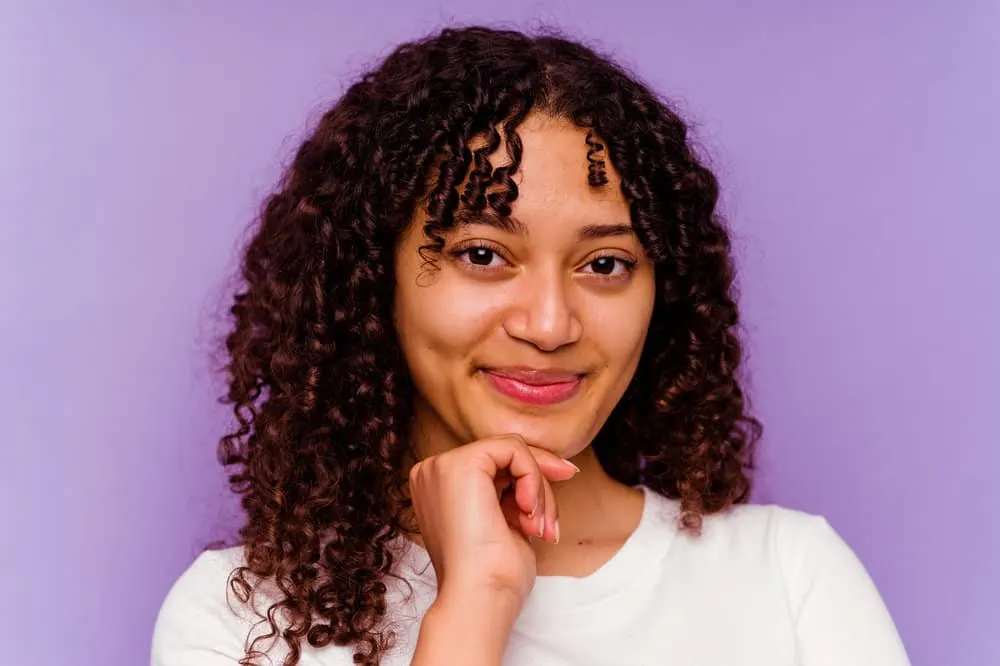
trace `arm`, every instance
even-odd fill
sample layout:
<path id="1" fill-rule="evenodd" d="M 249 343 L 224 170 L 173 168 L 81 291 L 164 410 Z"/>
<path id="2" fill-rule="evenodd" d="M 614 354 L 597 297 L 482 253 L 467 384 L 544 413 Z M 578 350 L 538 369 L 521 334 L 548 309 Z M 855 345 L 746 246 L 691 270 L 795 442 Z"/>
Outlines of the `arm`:
<path id="1" fill-rule="evenodd" d="M 470 666 L 500 666 L 509 636 L 520 609 L 520 604 L 514 595 L 498 593 L 443 596 L 438 597 L 425 616 L 421 625 L 416 648 L 411 666 L 435 666 L 460 663 Z"/>
<path id="2" fill-rule="evenodd" d="M 808 666 L 909 666 L 909 661 L 897 631 L 885 605 L 867 571 L 852 550 L 824 519 L 812 524 L 811 539 L 806 549 L 793 596 L 798 600 L 796 625 L 799 644 L 800 665 Z"/>
<path id="3" fill-rule="evenodd" d="M 499 666 L 502 662 L 509 635 L 536 578 L 536 561 L 528 538 L 544 536 L 556 543 L 556 503 L 549 481 L 568 480 L 579 471 L 575 466 L 549 452 L 530 447 L 517 435 L 504 435 L 470 443 L 420 461 L 411 469 L 409 485 L 418 526 L 439 582 L 438 596 L 422 621 L 411 666 L 438 666 L 442 664 L 462 664 L 466 666 Z M 513 480 L 513 492 L 497 497 L 497 476 L 502 472 Z"/>

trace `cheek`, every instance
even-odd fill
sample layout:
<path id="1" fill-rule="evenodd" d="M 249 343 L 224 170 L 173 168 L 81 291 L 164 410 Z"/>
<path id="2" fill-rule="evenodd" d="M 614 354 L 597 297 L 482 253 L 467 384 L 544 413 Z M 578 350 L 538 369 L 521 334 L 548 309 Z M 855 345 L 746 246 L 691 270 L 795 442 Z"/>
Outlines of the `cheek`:
<path id="1" fill-rule="evenodd" d="M 433 354 L 436 362 L 449 358 L 464 357 L 472 351 L 478 343 L 489 336 L 499 315 L 502 305 L 480 290 L 472 289 L 457 282 L 442 279 L 432 284 L 401 286 L 397 302 L 397 326 L 404 349 L 409 356 L 428 353 Z"/>
<path id="2" fill-rule="evenodd" d="M 647 334 L 653 306 L 653 291 L 649 289 L 636 293 L 635 297 L 615 302 L 604 302 L 600 308 L 594 308 L 588 324 L 591 339 L 600 347 L 608 365 L 623 370 L 636 364 L 641 353 Z"/>

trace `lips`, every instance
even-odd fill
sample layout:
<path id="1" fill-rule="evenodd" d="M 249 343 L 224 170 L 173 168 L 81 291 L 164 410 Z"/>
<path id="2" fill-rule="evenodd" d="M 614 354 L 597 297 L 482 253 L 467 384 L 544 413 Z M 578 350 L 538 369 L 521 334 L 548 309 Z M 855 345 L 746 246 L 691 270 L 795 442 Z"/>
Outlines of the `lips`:
<path id="1" fill-rule="evenodd" d="M 530 405 L 549 405 L 559 403 L 569 399 L 577 393 L 582 383 L 583 374 L 579 373 L 555 369 L 511 368 L 489 368 L 482 371 L 494 389 L 506 396 Z"/>

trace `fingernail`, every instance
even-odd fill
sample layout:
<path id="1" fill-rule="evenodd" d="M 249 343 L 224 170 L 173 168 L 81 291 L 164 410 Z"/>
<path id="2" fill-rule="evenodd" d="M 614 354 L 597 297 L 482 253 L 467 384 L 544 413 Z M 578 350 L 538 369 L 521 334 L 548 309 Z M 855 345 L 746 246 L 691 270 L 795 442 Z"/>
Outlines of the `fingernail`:
<path id="1" fill-rule="evenodd" d="M 555 543 L 558 544 L 560 540 L 560 530 L 559 521 L 557 517 L 554 522 L 554 533 Z"/>
<path id="2" fill-rule="evenodd" d="M 562 462 L 573 470 L 578 473 L 580 472 L 580 468 L 570 461 L 563 458 Z"/>
<path id="3" fill-rule="evenodd" d="M 544 517 L 540 522 L 539 532 L 538 536 L 539 538 L 543 538 L 544 537 L 545 527 L 545 522 Z"/>
<path id="4" fill-rule="evenodd" d="M 534 518 L 537 512 L 539 505 L 539 499 L 541 498 L 536 497 L 536 500 L 534 505 L 533 508 L 529 514 L 529 519 Z"/>

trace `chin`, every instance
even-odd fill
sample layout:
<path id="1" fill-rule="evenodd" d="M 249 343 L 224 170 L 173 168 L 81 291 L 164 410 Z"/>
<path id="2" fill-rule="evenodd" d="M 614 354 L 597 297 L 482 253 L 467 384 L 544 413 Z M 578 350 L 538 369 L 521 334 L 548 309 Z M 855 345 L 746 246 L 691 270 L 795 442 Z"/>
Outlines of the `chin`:
<path id="1" fill-rule="evenodd" d="M 513 434 L 521 436 L 529 445 L 546 450 L 564 458 L 571 458 L 586 450 L 600 428 L 600 423 L 594 421 L 596 406 L 588 381 L 579 392 L 563 401 L 552 404 L 540 404 L 522 403 L 500 396 L 496 390 L 484 383 L 475 388 L 488 388 L 484 395 L 476 395 L 479 391 L 473 393 L 472 400 L 464 404 L 461 409 L 468 417 L 475 439 Z"/>
<path id="2" fill-rule="evenodd" d="M 589 429 L 562 423 L 542 416 L 526 418 L 522 416 L 503 420 L 503 424 L 495 422 L 484 428 L 481 438 L 514 434 L 521 436 L 529 445 L 546 450 L 566 459 L 574 457 L 586 449 L 593 438 L 589 433 Z"/>

